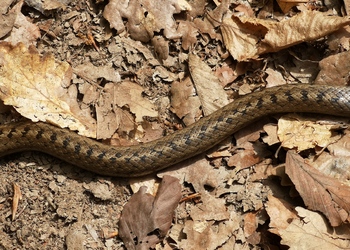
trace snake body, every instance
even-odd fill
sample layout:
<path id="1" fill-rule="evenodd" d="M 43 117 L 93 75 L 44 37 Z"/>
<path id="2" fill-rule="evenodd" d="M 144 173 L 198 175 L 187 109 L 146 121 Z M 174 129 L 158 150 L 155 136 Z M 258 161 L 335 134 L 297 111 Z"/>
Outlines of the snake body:
<path id="1" fill-rule="evenodd" d="M 243 127 L 255 121 L 261 117 L 277 113 L 294 112 L 305 112 L 327 114 L 350 117 L 350 87 L 337 87 L 317 85 L 303 85 L 286 85 L 267 89 L 244 96 L 227 105 L 208 116 L 201 119 L 197 122 L 183 129 L 159 139 L 147 143 L 126 147 L 112 147 L 79 135 L 66 129 L 62 129 L 45 123 L 22 122 L 0 126 L 0 157 L 16 152 L 31 150 L 45 152 L 84 169 L 103 175 L 109 176 L 128 177 L 140 176 L 155 172 L 194 156 L 209 149 Z"/>

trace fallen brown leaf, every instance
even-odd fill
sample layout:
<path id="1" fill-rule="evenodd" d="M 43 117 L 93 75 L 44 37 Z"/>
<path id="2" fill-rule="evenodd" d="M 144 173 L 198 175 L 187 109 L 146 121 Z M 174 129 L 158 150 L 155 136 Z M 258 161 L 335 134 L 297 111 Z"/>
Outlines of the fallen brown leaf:
<path id="1" fill-rule="evenodd" d="M 148 42 L 153 37 L 154 33 L 163 30 L 165 37 L 170 38 L 178 36 L 176 29 L 176 24 L 173 18 L 173 14 L 187 10 L 191 10 L 191 6 L 184 0 L 150 1 L 139 1 L 133 0 L 129 1 L 111 0 L 106 6 L 104 10 L 103 16 L 110 22 L 110 26 L 118 31 L 118 33 L 125 31 L 125 26 L 133 39 L 143 42 Z M 123 22 L 126 18 L 127 22 Z"/>
<path id="2" fill-rule="evenodd" d="M 189 125 L 193 123 L 198 119 L 201 114 L 200 109 L 200 100 L 198 96 L 194 95 L 194 88 L 190 78 L 189 77 L 180 82 L 173 82 L 171 88 L 171 96 L 172 94 L 171 103 L 171 111 L 177 115 L 181 119 L 182 119 L 185 125 Z"/>
<path id="3" fill-rule="evenodd" d="M 95 121 L 90 115 L 90 110 L 81 110 L 76 98 L 77 92 L 75 85 L 70 85 L 70 81 L 72 76 L 72 70 L 68 63 L 61 62 L 61 63 L 55 61 L 52 55 L 41 56 L 32 46 L 28 49 L 21 43 L 15 46 L 5 43 L 0 43 L 0 64 L 2 67 L 0 74 L 0 97 L 6 105 L 12 105 L 19 113 L 35 122 L 40 121 L 47 121 L 62 127 L 68 127 L 73 130 L 78 130 L 80 134 L 91 137 L 96 137 L 96 129 L 94 125 Z"/>
<path id="4" fill-rule="evenodd" d="M 294 45 L 307 41 L 312 41 L 327 35 L 350 23 L 349 17 L 345 17 L 329 16 L 317 11 L 304 11 L 289 19 L 285 19 L 281 22 L 277 22 L 255 18 L 233 16 L 224 20 L 221 28 L 225 44 L 232 56 L 239 61 L 245 61 L 251 59 L 258 58 L 259 55 L 270 52 L 275 52 Z"/>
<path id="5" fill-rule="evenodd" d="M 330 85 L 341 85 L 346 86 L 348 83 L 349 66 L 347 63 L 343 63 L 349 61 L 350 61 L 350 52 L 346 50 L 346 52 L 335 54 L 337 55 L 332 55 L 324 59 L 319 62 L 320 70 L 320 71 L 316 78 L 315 83 L 319 84 Z"/>
<path id="6" fill-rule="evenodd" d="M 226 93 L 221 85 L 219 80 L 212 71 L 210 67 L 205 63 L 196 55 L 190 53 L 189 58 L 189 67 L 190 71 L 196 90 L 201 102 L 204 115 L 208 115 L 229 103 Z"/>
<path id="7" fill-rule="evenodd" d="M 291 179 L 300 195 L 309 209 L 322 212 L 328 219 L 333 227 L 338 226 L 345 222 L 349 222 L 350 202 L 350 187 L 333 178 L 327 176 L 311 166 L 311 164 L 305 160 L 300 155 L 290 150 L 287 152 L 286 163 L 286 172 Z"/>
<path id="8" fill-rule="evenodd" d="M 281 243 L 290 247 L 289 249 L 308 250 L 308 249 L 327 250 L 342 250 L 350 248 L 349 231 L 348 225 L 343 225 L 335 229 L 330 227 L 323 217 L 318 213 L 307 210 L 301 207 L 297 207 L 295 208 L 300 218 L 293 219 L 288 227 L 280 230 Z"/>
<path id="9" fill-rule="evenodd" d="M 3 9 L 5 14 L 3 15 L 8 17 L 13 14 L 15 14 L 15 21 L 13 26 L 8 26 L 11 28 L 11 32 L 7 33 L 7 37 L 3 40 L 12 44 L 16 44 L 20 42 L 28 45 L 32 45 L 36 43 L 37 39 L 41 36 L 39 28 L 28 19 L 21 11 L 23 6 L 24 1 L 18 1 L 13 7 L 10 11 Z M 6 20 L 10 22 L 9 24 L 13 21 L 11 20 Z M 1 20 L 1 25 L 4 22 Z M 2 0 L 1 3 L 5 3 Z M 5 1 L 9 3 L 11 1 Z M 14 3 L 16 2 L 12 2 L 11 5 Z"/>
<path id="10" fill-rule="evenodd" d="M 119 223 L 119 235 L 128 249 L 148 249 L 155 246 L 166 234 L 170 227 L 175 209 L 181 197 L 181 187 L 178 181 L 178 179 L 170 176 L 164 176 L 157 193 L 155 197 L 146 193 L 146 187 L 141 187 L 139 191 L 132 196 L 129 201 L 124 207 Z"/>

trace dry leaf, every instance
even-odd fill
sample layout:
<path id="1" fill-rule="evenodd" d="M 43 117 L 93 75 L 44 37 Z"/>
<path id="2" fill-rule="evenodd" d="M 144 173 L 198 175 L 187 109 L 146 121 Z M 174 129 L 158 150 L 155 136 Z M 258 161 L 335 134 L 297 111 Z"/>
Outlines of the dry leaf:
<path id="1" fill-rule="evenodd" d="M 249 212 L 244 215 L 244 223 L 243 228 L 245 236 L 250 244 L 259 244 L 261 239 L 260 235 L 257 231 L 258 225 L 258 221 L 257 212 Z"/>
<path id="2" fill-rule="evenodd" d="M 329 16 L 317 11 L 305 11 L 287 20 L 277 23 L 270 28 L 266 34 L 259 48 L 259 53 L 275 52 L 287 47 L 306 41 L 312 41 L 327 35 L 350 23 L 349 17 Z"/>
<path id="3" fill-rule="evenodd" d="M 115 83 L 120 82 L 121 78 L 118 72 L 109 65 L 102 66 L 98 66 L 98 67 L 94 65 L 90 62 L 85 63 L 77 66 L 73 69 L 74 73 L 83 79 L 87 80 L 89 83 L 93 83 L 97 84 L 99 79 L 103 78 L 107 80 Z"/>
<path id="4" fill-rule="evenodd" d="M 232 65 L 227 65 L 225 62 L 224 65 L 221 67 L 217 67 L 215 73 L 215 74 L 219 79 L 222 85 L 225 86 L 233 82 L 239 77 L 239 73 L 240 73 L 237 69 L 237 65 L 231 64 Z"/>
<path id="5" fill-rule="evenodd" d="M 173 82 L 171 86 L 171 111 L 177 115 L 181 119 L 182 119 L 185 125 L 189 125 L 193 123 L 198 120 L 198 119 L 201 114 L 200 109 L 200 99 L 195 94 L 195 90 L 192 83 L 189 77 L 180 82 Z"/>
<path id="6" fill-rule="evenodd" d="M 277 134 L 278 128 L 276 124 L 265 124 L 263 128 L 267 135 L 262 138 L 263 141 L 269 145 L 273 145 L 279 143 L 280 141 Z"/>
<path id="7" fill-rule="evenodd" d="M 219 4 L 217 4 L 217 7 L 213 10 L 207 9 L 206 7 L 205 11 L 206 15 L 204 15 L 204 21 L 203 18 L 195 18 L 193 22 L 195 26 L 199 29 L 202 34 L 204 33 L 209 35 L 211 39 L 220 40 L 222 40 L 221 36 L 215 30 L 221 23 L 223 15 L 229 10 L 230 2 L 230 0 L 224 0 Z M 194 1 L 198 3 L 200 1 Z M 203 17 L 203 14 L 199 15 Z"/>
<path id="8" fill-rule="evenodd" d="M 299 4 L 308 2 L 308 0 L 277 0 L 277 2 L 283 13 L 287 13 L 289 10 L 295 6 L 299 5 Z"/>
<path id="9" fill-rule="evenodd" d="M 143 87 L 135 83 L 128 81 L 124 81 L 119 84 L 114 85 L 115 90 L 114 91 L 114 103 L 121 107 L 125 107 L 129 108 L 131 112 L 135 115 L 135 121 L 138 123 L 143 121 L 143 116 L 153 117 L 157 117 L 158 113 L 155 110 L 154 106 L 148 99 L 144 98 L 142 94 L 144 90 Z"/>
<path id="10" fill-rule="evenodd" d="M 198 95 L 201 101 L 203 111 L 204 115 L 208 115 L 229 103 L 226 93 L 220 84 L 220 80 L 213 74 L 211 68 L 205 63 L 197 56 L 193 54 L 189 54 L 189 67 L 192 78 Z"/>
<path id="11" fill-rule="evenodd" d="M 179 35 L 176 30 L 176 24 L 172 14 L 179 13 L 182 11 L 191 10 L 191 6 L 184 0 L 149 1 L 141 0 L 142 1 L 134 0 L 129 1 L 123 0 L 111 0 L 106 6 L 104 10 L 103 16 L 109 21 L 111 28 L 117 29 L 118 33 L 125 31 L 125 26 L 133 39 L 143 42 L 148 42 L 153 37 L 154 33 L 163 31 L 166 38 L 178 37 Z M 125 23 L 124 20 L 128 20 Z"/>
<path id="12" fill-rule="evenodd" d="M 320 70 L 315 81 L 315 83 L 322 85 L 334 85 L 347 86 L 349 79 L 349 64 L 343 62 L 350 62 L 350 51 L 345 52 L 336 54 L 328 57 L 320 61 L 319 64 Z"/>
<path id="13" fill-rule="evenodd" d="M 286 229 L 280 230 L 281 240 L 281 244 L 289 246 L 289 250 L 307 250 L 311 249 L 324 250 L 342 250 L 350 248 L 349 230 L 348 225 L 341 226 L 336 229 L 330 228 L 324 218 L 319 214 L 315 212 L 312 212 L 300 207 L 294 208 L 298 213 L 299 219 L 294 219 Z"/>
<path id="14" fill-rule="evenodd" d="M 181 187 L 176 178 L 169 176 L 164 176 L 156 196 L 154 197 L 151 195 L 146 193 L 146 187 L 142 187 L 138 192 L 131 197 L 129 201 L 124 207 L 119 223 L 119 235 L 128 249 L 148 249 L 160 241 L 166 234 L 170 227 L 175 209 L 181 197 Z"/>
<path id="15" fill-rule="evenodd" d="M 22 199 L 22 195 L 20 187 L 18 184 L 14 183 L 13 186 L 14 192 L 12 206 L 12 222 L 15 219 L 19 201 Z"/>
<path id="16" fill-rule="evenodd" d="M 284 77 L 280 72 L 275 69 L 268 67 L 265 71 L 268 75 L 266 79 L 267 84 L 266 86 L 267 88 L 287 84 L 287 82 Z"/>
<path id="17" fill-rule="evenodd" d="M 0 97 L 6 105 L 12 105 L 19 113 L 35 122 L 40 121 L 46 121 L 61 127 L 68 127 L 72 130 L 78 130 L 79 134 L 91 137 L 96 137 L 96 129 L 94 125 L 94 121 L 90 115 L 90 110 L 81 110 L 76 100 L 77 96 L 77 91 L 75 86 L 70 86 L 72 71 L 68 63 L 63 63 L 55 62 L 53 56 L 40 56 L 34 48 L 30 47 L 29 50 L 21 43 L 13 47 L 7 43 L 0 43 L 0 64 L 2 69 L 0 75 Z"/>
<path id="18" fill-rule="evenodd" d="M 3 1 L 0 5 L 0 38 L 2 38 L 8 34 L 12 30 L 16 19 L 17 13 L 16 14 L 17 11 L 20 12 L 20 8 L 16 7 L 11 10 L 11 7 L 12 1 L 10 2 Z"/>
<path id="19" fill-rule="evenodd" d="M 307 41 L 312 41 L 327 35 L 350 23 L 349 17 L 345 17 L 329 16 L 317 11 L 304 11 L 297 15 L 279 22 L 254 18 L 239 17 L 232 16 L 231 19 L 225 19 L 221 27 L 222 32 L 225 44 L 232 56 L 239 61 L 244 61 L 256 58 L 263 53 L 274 52 Z"/>
<path id="20" fill-rule="evenodd" d="M 331 122 L 328 124 L 324 123 L 322 124 L 316 123 L 317 119 L 305 118 L 299 115 L 293 114 L 288 114 L 281 117 L 278 122 L 278 137 L 281 142 L 283 147 L 291 149 L 295 149 L 299 152 L 307 149 L 314 148 L 317 146 L 323 148 L 333 143 L 338 141 L 341 137 L 340 133 L 335 132 L 341 125 L 338 126 Z"/>
<path id="21" fill-rule="evenodd" d="M 235 239 L 235 229 L 237 232 L 238 221 L 231 221 L 233 220 L 223 222 L 207 221 L 197 221 L 187 220 L 181 232 L 186 234 L 186 238 L 181 240 L 179 243 L 180 249 L 192 250 L 205 249 L 235 249 L 235 242 L 229 242 Z"/>
<path id="22" fill-rule="evenodd" d="M 230 157 L 226 164 L 230 167 L 236 167 L 234 171 L 238 171 L 245 168 L 250 167 L 260 162 L 267 156 L 271 154 L 266 148 L 259 140 L 260 138 L 260 133 L 264 132 L 261 128 L 264 123 L 264 119 L 257 122 L 240 130 L 234 134 L 236 141 L 236 145 L 234 151 L 234 155 Z"/>
<path id="23" fill-rule="evenodd" d="M 281 199 L 279 199 L 269 194 L 266 210 L 270 218 L 270 225 L 269 223 L 270 228 L 269 231 L 274 233 L 275 234 L 279 235 L 279 231 L 284 229 L 288 227 L 290 225 L 290 221 L 294 219 L 298 218 L 294 209 L 295 208 L 285 201 Z"/>
<path id="24" fill-rule="evenodd" d="M 194 47 L 197 42 L 197 38 L 196 37 L 198 34 L 198 30 L 194 25 L 192 22 L 184 21 L 179 21 L 177 32 L 181 34 L 182 38 L 182 47 L 184 50 L 188 50 Z"/>
<path id="25" fill-rule="evenodd" d="M 300 195 L 309 209 L 322 212 L 328 219 L 331 225 L 335 227 L 340 225 L 345 222 L 349 222 L 350 204 L 350 187 L 331 177 L 327 176 L 311 166 L 309 162 L 305 161 L 302 157 L 292 151 L 288 151 L 286 159 L 286 172 L 291 179 Z"/>
<path id="26" fill-rule="evenodd" d="M 249 59 L 253 59 L 258 58 L 258 53 L 257 44 L 260 38 L 253 35 L 248 35 L 251 31 L 247 29 L 240 27 L 241 23 L 242 22 L 236 21 L 236 16 L 235 19 L 229 18 L 225 18 L 220 28 L 223 36 L 224 43 L 227 49 L 230 53 L 233 58 L 239 61 L 245 61 Z"/>
<path id="27" fill-rule="evenodd" d="M 13 26 L 11 26 L 11 31 L 3 41 L 4 41 L 8 42 L 12 44 L 16 44 L 20 42 L 25 44 L 27 45 L 31 45 L 36 44 L 36 40 L 41 37 L 41 34 L 39 29 L 37 25 L 34 24 L 24 15 L 21 12 L 24 1 L 18 1 L 16 5 L 15 5 L 8 14 L 6 9 L 6 15 L 10 14 L 11 13 L 16 13 L 16 18 Z"/>

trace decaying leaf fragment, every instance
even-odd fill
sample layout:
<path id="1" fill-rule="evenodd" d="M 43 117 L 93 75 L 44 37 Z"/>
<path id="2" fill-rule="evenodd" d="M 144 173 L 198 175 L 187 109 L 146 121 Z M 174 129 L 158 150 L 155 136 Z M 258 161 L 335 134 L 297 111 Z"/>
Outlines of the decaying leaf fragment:
<path id="1" fill-rule="evenodd" d="M 6 105 L 12 105 L 19 113 L 35 122 L 40 121 L 47 121 L 62 127 L 68 127 L 73 130 L 78 130 L 80 134 L 91 137 L 96 137 L 96 129 L 89 110 L 81 110 L 76 100 L 77 96 L 77 91 L 76 87 L 70 85 L 72 70 L 68 63 L 57 63 L 51 55 L 42 56 L 33 48 L 27 49 L 24 45 L 20 43 L 15 46 L 5 43 L 0 43 L 0 65 L 1 69 L 0 76 L 0 97 Z"/>
<path id="2" fill-rule="evenodd" d="M 279 22 L 275 22 L 270 20 L 265 20 L 256 18 L 240 17 L 233 16 L 229 18 L 224 19 L 221 29 L 226 47 L 232 56 L 239 61 L 245 61 L 251 59 L 258 58 L 259 55 L 270 52 L 275 52 L 288 47 L 307 41 L 312 41 L 327 35 L 350 23 L 349 17 L 328 16 L 320 12 L 314 11 L 304 11 L 297 15 Z"/>
<path id="3" fill-rule="evenodd" d="M 20 187 L 17 183 L 14 183 L 13 186 L 14 192 L 12 206 L 12 222 L 15 219 L 18 207 L 19 201 L 22 200 L 22 193 Z"/>
<path id="4" fill-rule="evenodd" d="M 164 34 L 166 38 L 178 37 L 179 35 L 176 30 L 176 24 L 173 18 L 173 14 L 186 10 L 191 10 L 191 6 L 184 0 L 156 0 L 152 1 L 138 0 L 111 0 L 106 6 L 103 15 L 110 23 L 111 28 L 116 29 L 119 33 L 125 30 L 124 24 L 124 20 L 127 19 L 126 26 L 128 31 L 133 39 L 138 41 L 147 42 L 154 37 L 154 32 L 159 32 L 164 29 Z"/>
<path id="5" fill-rule="evenodd" d="M 123 241 L 127 249 L 149 249 L 159 242 L 161 238 L 165 236 L 171 225 L 174 210 L 181 198 L 181 187 L 177 178 L 165 175 L 159 187 L 159 189 L 155 197 L 146 193 L 146 187 L 141 187 L 139 191 L 132 196 L 129 201 L 124 207 L 119 223 L 119 234 Z"/>
<path id="6" fill-rule="evenodd" d="M 172 83 L 171 90 L 171 111 L 177 115 L 187 125 L 194 123 L 199 117 L 201 115 L 200 106 L 201 105 L 199 97 L 195 93 L 193 84 L 190 78 L 190 76 L 182 81 L 177 81 Z"/>
<path id="7" fill-rule="evenodd" d="M 296 153 L 291 150 L 287 152 L 286 163 L 286 172 L 291 179 L 300 195 L 309 209 L 322 212 L 328 219 L 333 227 L 341 225 L 342 223 L 350 221 L 350 186 L 349 186 L 338 181 L 337 179 L 327 176 L 316 169 L 309 163 Z"/>

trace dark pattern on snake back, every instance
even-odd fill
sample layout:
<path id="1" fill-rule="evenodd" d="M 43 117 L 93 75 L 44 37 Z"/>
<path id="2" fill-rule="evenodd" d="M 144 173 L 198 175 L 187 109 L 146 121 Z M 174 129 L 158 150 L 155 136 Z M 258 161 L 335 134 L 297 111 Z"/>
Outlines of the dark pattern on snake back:
<path id="1" fill-rule="evenodd" d="M 0 126 L 0 156 L 22 151 L 33 150 L 47 153 L 82 168 L 102 175 L 111 176 L 127 177 L 140 176 L 155 172 L 206 151 L 243 127 L 262 117 L 276 113 L 297 112 L 303 112 L 327 114 L 350 117 L 350 87 L 336 87 L 316 85 L 303 85 L 287 85 L 271 88 L 244 96 L 238 99 L 188 127 L 151 142 L 128 147 L 112 147 L 78 135 L 73 132 L 43 123 L 24 122 Z"/>

